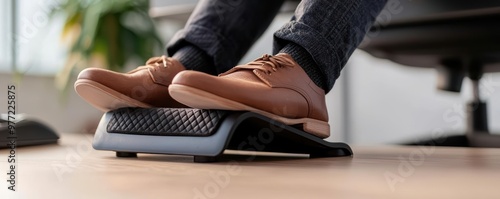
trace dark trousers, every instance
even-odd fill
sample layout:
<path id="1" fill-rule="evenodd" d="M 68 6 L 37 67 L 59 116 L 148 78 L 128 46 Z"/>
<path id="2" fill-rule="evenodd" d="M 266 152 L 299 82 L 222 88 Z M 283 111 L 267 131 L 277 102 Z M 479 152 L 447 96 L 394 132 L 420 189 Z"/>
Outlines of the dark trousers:
<path id="1" fill-rule="evenodd" d="M 276 53 L 288 43 L 292 42 L 306 49 L 315 61 L 325 78 L 328 88 L 327 92 L 332 88 L 342 69 L 353 52 L 361 42 L 364 36 L 385 4 L 387 0 L 302 0 L 296 9 L 294 15 L 290 21 L 282 26 L 274 35 L 273 53 Z M 283 0 L 201 0 L 192 14 L 185 27 L 174 36 L 167 46 L 167 54 L 172 55 L 179 49 L 186 45 L 194 45 L 206 52 L 212 59 L 218 73 L 222 73 L 235 66 L 253 44 L 267 28 L 283 4 Z"/>

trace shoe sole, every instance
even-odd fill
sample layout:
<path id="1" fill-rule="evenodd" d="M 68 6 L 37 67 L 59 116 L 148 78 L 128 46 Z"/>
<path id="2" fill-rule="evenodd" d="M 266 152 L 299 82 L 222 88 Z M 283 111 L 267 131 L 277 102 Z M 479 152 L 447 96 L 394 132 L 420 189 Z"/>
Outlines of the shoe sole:
<path id="1" fill-rule="evenodd" d="M 169 90 L 170 95 L 176 100 L 192 108 L 205 109 L 215 109 L 239 111 L 249 111 L 257 113 L 278 121 L 288 125 L 302 124 L 304 131 L 321 138 L 329 137 L 330 133 L 330 128 L 328 122 L 318 120 L 309 118 L 303 118 L 293 119 L 287 118 L 254 108 L 244 104 L 218 96 L 214 94 L 195 88 L 183 85 L 171 84 Z"/>
<path id="2" fill-rule="evenodd" d="M 106 112 L 108 111 L 126 107 L 132 107 L 151 108 L 152 106 L 139 101 L 122 94 L 112 89 L 97 82 L 90 80 L 85 79 L 81 79 L 76 81 L 74 87 L 79 96 L 86 100 L 90 104 L 102 111 Z"/>

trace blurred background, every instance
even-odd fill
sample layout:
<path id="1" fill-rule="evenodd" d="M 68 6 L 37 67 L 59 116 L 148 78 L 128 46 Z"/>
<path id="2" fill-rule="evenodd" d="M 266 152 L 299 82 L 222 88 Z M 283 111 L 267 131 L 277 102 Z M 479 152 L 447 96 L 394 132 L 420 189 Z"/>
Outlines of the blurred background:
<path id="1" fill-rule="evenodd" d="M 146 56 L 163 54 L 163 44 L 167 43 L 176 31 L 182 28 L 196 4 L 197 0 L 155 0 L 119 3 L 108 10 L 103 5 L 99 5 L 100 10 L 94 11 L 87 6 L 85 10 L 74 5 L 62 7 L 57 5 L 66 2 L 88 3 L 91 8 L 93 0 L 66 1 L 62 0 L 17 0 L 16 6 L 10 1 L 3 1 L 0 7 L 0 68 L 0 86 L 5 87 L 10 84 L 17 84 L 17 112 L 25 114 L 45 122 L 61 135 L 73 133 L 92 133 L 103 113 L 95 109 L 79 98 L 71 87 L 79 70 L 86 67 L 109 67 L 114 70 L 125 71 L 142 64 Z M 436 90 L 437 74 L 435 69 L 403 66 L 390 61 L 376 58 L 358 49 L 353 55 L 333 89 L 327 96 L 328 108 L 332 135 L 328 140 L 345 141 L 355 144 L 391 144 L 416 141 L 436 133 L 465 132 L 465 103 L 472 98 L 469 79 L 465 79 L 461 94 Z M 77 28 L 93 24 L 77 24 L 78 18 L 93 12 L 106 12 L 114 17 L 90 19 L 106 21 L 106 30 L 123 29 L 135 33 L 125 36 L 129 40 L 113 41 L 128 51 L 110 55 L 103 52 L 110 52 L 106 37 L 109 32 L 99 32 L 87 33 L 88 29 Z M 290 19 L 297 2 L 287 2 L 268 30 L 252 48 L 241 62 L 245 63 L 265 53 L 272 53 L 272 33 Z M 481 80 L 486 86 L 480 89 L 488 89 L 480 96 L 487 102 L 500 101 L 500 73 L 487 73 Z M 488 103 L 490 132 L 500 132 L 500 103 Z M 0 94 L 0 112 L 5 114 L 7 101 L 5 95 Z M 89 39 L 97 41 L 91 50 L 85 49 L 89 41 L 87 35 L 94 35 Z M 82 56 L 87 60 L 77 63 L 74 60 Z M 0 92 L 7 92 L 4 87 Z M 54 7 L 63 9 L 55 11 Z M 112 55 L 117 59 L 109 59 Z"/>

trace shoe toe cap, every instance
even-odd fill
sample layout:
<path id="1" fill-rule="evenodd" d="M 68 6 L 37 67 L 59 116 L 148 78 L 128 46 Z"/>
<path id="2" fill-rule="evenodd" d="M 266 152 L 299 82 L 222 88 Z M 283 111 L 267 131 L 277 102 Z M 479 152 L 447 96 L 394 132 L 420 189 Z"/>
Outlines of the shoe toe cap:
<path id="1" fill-rule="evenodd" d="M 181 71 L 173 78 L 172 83 L 173 84 L 179 84 L 184 85 L 195 86 L 198 84 L 203 84 L 207 81 L 211 81 L 209 80 L 214 78 L 210 75 L 202 72 L 194 71 Z"/>
<path id="2" fill-rule="evenodd" d="M 104 69 L 96 68 L 86 68 L 80 72 L 77 78 L 78 79 L 82 79 L 95 80 L 107 78 L 110 74 L 112 75 L 112 73 L 110 73 L 111 72 Z"/>

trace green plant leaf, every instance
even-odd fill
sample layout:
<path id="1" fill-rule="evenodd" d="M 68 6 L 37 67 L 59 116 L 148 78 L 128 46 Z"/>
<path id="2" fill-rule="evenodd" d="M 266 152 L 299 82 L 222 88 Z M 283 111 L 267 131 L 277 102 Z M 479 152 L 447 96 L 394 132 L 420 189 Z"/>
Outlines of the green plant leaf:
<path id="1" fill-rule="evenodd" d="M 78 72 L 82 69 L 91 66 L 97 58 L 104 60 L 104 67 L 117 71 L 122 71 L 126 63 L 133 59 L 138 58 L 145 62 L 148 58 L 152 57 L 155 50 L 163 48 L 163 43 L 156 30 L 153 20 L 148 16 L 149 0 L 70 0 L 58 6 L 58 9 L 51 10 L 51 16 L 60 15 L 65 16 L 64 26 L 62 30 L 62 35 L 65 36 L 79 29 L 80 33 L 76 39 L 70 45 L 70 53 L 65 65 L 58 75 L 56 83 L 60 89 L 67 89 L 69 84 L 70 76 Z"/>

